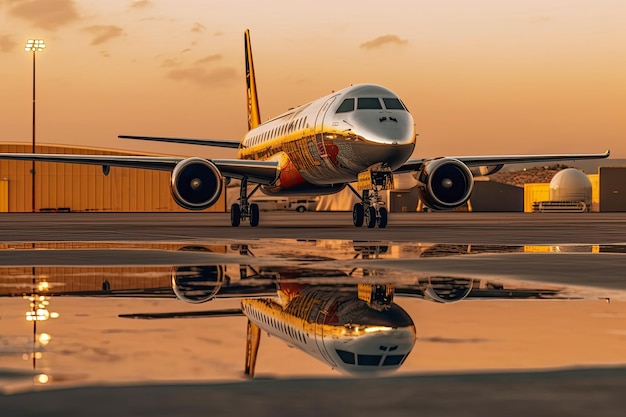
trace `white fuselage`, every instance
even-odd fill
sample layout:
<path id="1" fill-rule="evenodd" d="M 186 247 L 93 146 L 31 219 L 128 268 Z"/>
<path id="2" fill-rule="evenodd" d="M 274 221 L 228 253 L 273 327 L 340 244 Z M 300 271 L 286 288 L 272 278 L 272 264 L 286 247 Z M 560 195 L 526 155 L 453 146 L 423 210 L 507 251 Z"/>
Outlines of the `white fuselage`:
<path id="1" fill-rule="evenodd" d="M 399 98 L 391 91 L 378 85 L 362 84 L 346 88 L 302 106 L 297 107 L 250 130 L 243 139 L 239 151 L 239 159 L 276 160 L 280 162 L 280 178 L 274 187 L 266 187 L 264 191 L 275 192 L 314 189 L 318 191 L 328 187 L 337 187 L 356 180 L 359 173 L 374 167 L 394 170 L 403 164 L 411 155 L 415 146 L 415 130 L 413 118 Z"/>
<path id="2" fill-rule="evenodd" d="M 339 370 L 352 374 L 376 374 L 390 372 L 400 367 L 415 344 L 415 326 L 407 313 L 395 304 L 387 311 L 374 311 L 355 296 L 333 290 L 309 287 L 304 289 L 288 303 L 283 303 L 278 299 L 267 298 L 242 300 L 242 310 L 247 317 L 263 331 L 283 340 L 289 345 L 297 348 Z"/>

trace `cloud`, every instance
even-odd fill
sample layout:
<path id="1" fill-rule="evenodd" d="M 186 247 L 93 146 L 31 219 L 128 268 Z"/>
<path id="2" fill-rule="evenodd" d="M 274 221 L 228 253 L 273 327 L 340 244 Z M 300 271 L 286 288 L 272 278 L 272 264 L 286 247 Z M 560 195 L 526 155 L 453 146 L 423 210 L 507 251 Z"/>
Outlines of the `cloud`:
<path id="1" fill-rule="evenodd" d="M 209 55 L 194 62 L 195 65 L 199 65 L 207 63 L 212 62 L 218 61 L 222 59 L 222 55 L 220 54 L 212 54 L 214 55 Z"/>
<path id="2" fill-rule="evenodd" d="M 18 43 L 15 39 L 9 35 L 0 35 L 0 53 L 7 53 L 12 51 L 17 47 Z"/>
<path id="3" fill-rule="evenodd" d="M 396 35 L 384 35 L 376 38 L 372 40 L 366 42 L 360 45 L 361 48 L 369 49 L 373 49 L 382 47 L 388 44 L 403 45 L 407 44 L 408 41 L 400 38 Z"/>
<path id="4" fill-rule="evenodd" d="M 130 5 L 130 9 L 144 9 L 152 6 L 152 4 L 150 0 L 139 0 L 134 2 Z"/>
<path id="5" fill-rule="evenodd" d="M 9 2 L 9 15 L 28 21 L 34 26 L 40 28 L 48 30 L 54 30 L 77 21 L 80 17 L 73 0 L 24 0 Z"/>
<path id="6" fill-rule="evenodd" d="M 178 66 L 180 65 L 180 61 L 178 59 L 174 58 L 167 58 L 169 59 L 164 59 L 161 64 L 161 67 L 165 68 L 169 68 L 173 67 Z"/>
<path id="7" fill-rule="evenodd" d="M 111 39 L 124 36 L 125 34 L 122 28 L 114 25 L 95 25 L 88 27 L 84 28 L 83 30 L 93 35 L 94 37 L 90 44 L 95 45 L 103 44 Z"/>
<path id="8" fill-rule="evenodd" d="M 203 25 L 197 22 L 195 23 L 194 23 L 192 27 L 191 32 L 197 33 L 201 33 L 205 31 L 206 29 L 207 28 Z"/>
<path id="9" fill-rule="evenodd" d="M 191 67 L 193 68 L 181 69 L 174 69 L 169 71 L 166 76 L 170 79 L 178 81 L 187 81 L 204 86 L 220 86 L 239 78 L 239 76 L 233 68 L 224 67 L 209 71 L 202 67 Z"/>

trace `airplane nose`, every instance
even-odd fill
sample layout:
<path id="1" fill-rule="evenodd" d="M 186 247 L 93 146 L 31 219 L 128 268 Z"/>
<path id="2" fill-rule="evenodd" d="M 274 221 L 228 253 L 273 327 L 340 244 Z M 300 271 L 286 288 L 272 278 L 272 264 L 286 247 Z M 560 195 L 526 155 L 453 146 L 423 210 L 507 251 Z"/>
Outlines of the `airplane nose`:
<path id="1" fill-rule="evenodd" d="M 415 136 L 413 119 L 409 113 L 405 111 L 391 112 L 385 111 L 374 113 L 364 113 L 358 117 L 357 125 L 360 133 L 363 138 L 370 142 L 388 145 L 406 145 L 415 143 Z"/>
<path id="2" fill-rule="evenodd" d="M 378 143 L 370 144 L 369 145 L 370 152 L 368 152 L 366 166 L 371 166 L 383 162 L 390 168 L 395 169 L 405 163 L 407 159 L 409 159 L 413 152 L 414 148 L 414 144 L 407 144 L 403 145 L 395 144 L 390 144 L 386 145 Z"/>
<path id="3" fill-rule="evenodd" d="M 386 112 L 381 112 L 375 117 L 371 116 L 359 123 L 359 133 L 369 151 L 365 153 L 368 159 L 366 167 L 382 162 L 393 169 L 399 167 L 411 157 L 415 146 L 415 137 L 413 120 L 408 112 L 404 112 L 397 114 Z"/>

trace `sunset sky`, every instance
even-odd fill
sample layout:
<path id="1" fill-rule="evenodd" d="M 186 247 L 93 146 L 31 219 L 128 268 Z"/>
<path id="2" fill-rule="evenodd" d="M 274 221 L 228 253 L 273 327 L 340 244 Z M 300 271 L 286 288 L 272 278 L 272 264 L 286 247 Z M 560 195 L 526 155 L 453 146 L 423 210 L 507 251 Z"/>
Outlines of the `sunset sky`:
<path id="1" fill-rule="evenodd" d="M 117 134 L 136 134 L 210 138 L 241 139 L 247 127 L 243 55 L 243 30 L 250 28 L 263 120 L 353 83 L 377 83 L 394 90 L 403 100 L 416 120 L 419 137 L 415 157 L 482 154 L 585 152 L 600 152 L 610 148 L 614 157 L 626 159 L 626 3 L 622 0 L 431 1 L 413 0 L 344 2 L 323 0 L 313 2 L 182 0 L 0 0 L 0 141 L 31 141 L 32 55 L 23 50 L 28 38 L 43 38 L 47 49 L 37 55 L 37 142 L 137 150 L 212 157 L 235 157 L 235 151 L 120 140 Z"/>

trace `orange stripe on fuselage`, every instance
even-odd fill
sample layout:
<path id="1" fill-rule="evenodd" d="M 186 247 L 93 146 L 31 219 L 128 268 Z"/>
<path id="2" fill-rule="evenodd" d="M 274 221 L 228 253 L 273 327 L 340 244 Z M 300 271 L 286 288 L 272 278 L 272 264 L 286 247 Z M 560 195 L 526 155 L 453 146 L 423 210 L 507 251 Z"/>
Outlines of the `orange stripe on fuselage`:
<path id="1" fill-rule="evenodd" d="M 307 181 L 305 180 L 297 169 L 294 163 L 284 154 L 279 165 L 280 166 L 279 185 L 281 189 L 293 188 L 307 183 Z"/>

